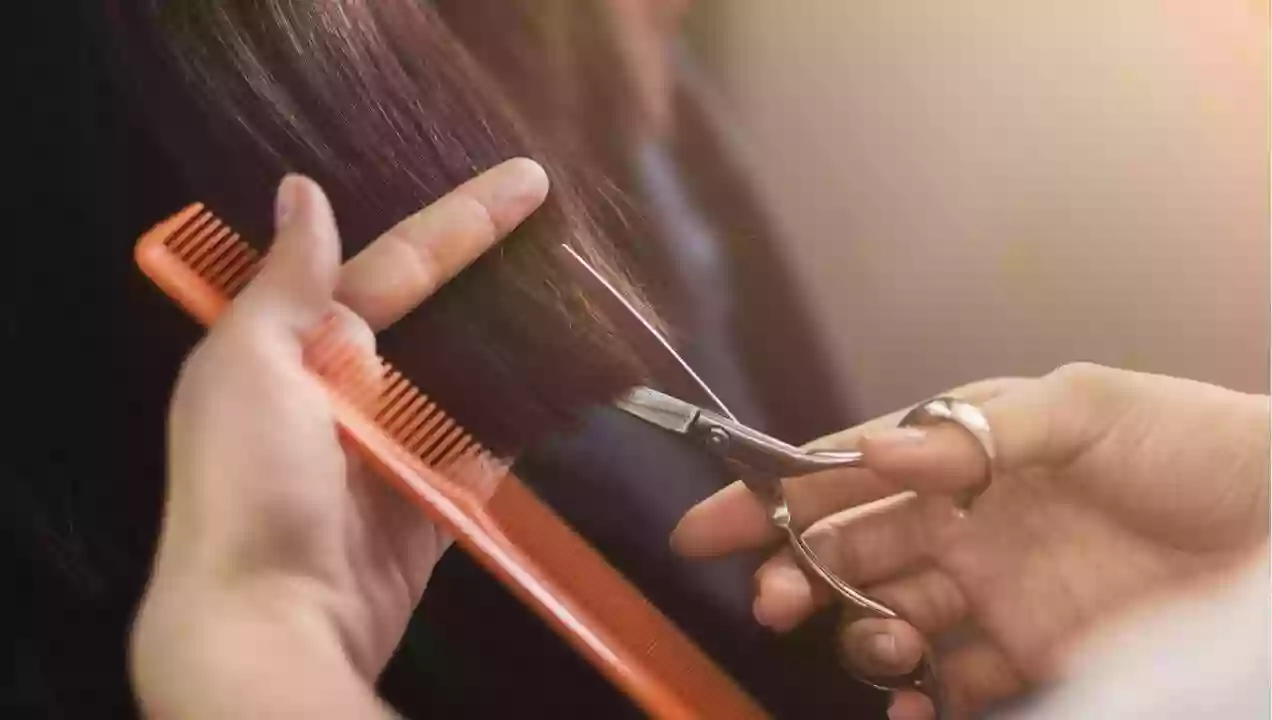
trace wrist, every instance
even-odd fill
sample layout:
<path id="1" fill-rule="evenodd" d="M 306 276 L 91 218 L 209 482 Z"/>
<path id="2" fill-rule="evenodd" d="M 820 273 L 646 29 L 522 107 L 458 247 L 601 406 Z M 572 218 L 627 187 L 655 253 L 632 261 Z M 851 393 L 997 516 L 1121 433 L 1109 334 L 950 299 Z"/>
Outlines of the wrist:
<path id="1" fill-rule="evenodd" d="M 133 628 L 131 667 L 137 697 L 148 718 L 180 718 L 274 716 L 319 717 L 384 717 L 386 713 L 371 687 L 347 656 L 336 623 L 310 600 L 302 602 L 288 583 L 244 583 L 231 587 L 189 581 L 156 583 L 149 591 Z"/>

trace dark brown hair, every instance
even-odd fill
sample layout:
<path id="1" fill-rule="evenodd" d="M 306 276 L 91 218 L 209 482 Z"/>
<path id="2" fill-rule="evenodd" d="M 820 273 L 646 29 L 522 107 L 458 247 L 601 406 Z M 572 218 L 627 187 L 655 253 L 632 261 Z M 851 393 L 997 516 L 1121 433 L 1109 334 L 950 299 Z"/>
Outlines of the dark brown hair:
<path id="1" fill-rule="evenodd" d="M 483 442 L 499 452 L 515 452 L 541 434 L 571 425 L 576 413 L 643 380 L 644 362 L 577 286 L 561 243 L 567 243 L 608 276 L 649 319 L 655 317 L 622 268 L 627 264 L 591 218 L 605 200 L 581 164 L 543 151 L 504 97 L 429 6 L 416 0 L 186 0 L 154 4 L 152 19 L 169 54 L 214 130 L 208 137 L 199 129 L 169 128 L 186 140 L 182 156 L 203 167 L 194 172 L 209 205 L 252 238 L 269 238 L 269 188 L 286 171 L 304 172 L 318 180 L 332 197 L 348 257 L 393 224 L 483 170 L 514 156 L 533 157 L 546 167 L 554 188 L 544 206 L 506 241 L 382 337 L 382 348 L 432 397 Z"/>
<path id="2" fill-rule="evenodd" d="M 559 157 L 583 157 L 605 174 L 608 201 L 595 214 L 598 224 L 643 270 L 642 284 L 666 321 L 673 341 L 691 325 L 683 314 L 694 299 L 685 297 L 672 279 L 675 258 L 664 249 L 683 240 L 659 225 L 637 171 L 636 149 L 642 140 L 635 88 L 620 52 L 609 1 L 601 0 L 432 0 L 433 7 L 479 63 L 498 82 L 535 133 L 551 141 Z M 690 64 L 679 63 L 673 71 L 674 127 L 666 143 L 685 179 L 689 202 L 711 223 L 723 248 L 722 258 L 738 297 L 730 328 L 739 364 L 744 368 L 763 416 L 746 420 L 789 441 L 802 442 L 851 424 L 854 418 L 821 329 L 816 326 L 784 251 L 785 237 L 747 176 L 751 174 L 732 135 L 727 108 Z M 791 372 L 791 358 L 798 358 L 799 372 Z"/>

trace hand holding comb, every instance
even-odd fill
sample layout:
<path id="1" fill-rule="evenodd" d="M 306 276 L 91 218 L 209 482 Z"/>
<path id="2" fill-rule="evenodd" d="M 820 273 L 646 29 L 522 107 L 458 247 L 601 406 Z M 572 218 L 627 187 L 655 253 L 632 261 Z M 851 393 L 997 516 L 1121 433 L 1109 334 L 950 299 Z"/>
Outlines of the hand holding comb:
<path id="1" fill-rule="evenodd" d="M 375 468 L 452 536 L 650 714 L 661 717 L 761 717 L 764 713 L 582 540 L 435 406 L 386 364 L 379 378 L 368 378 L 361 353 L 327 329 L 319 329 L 307 355 L 311 369 L 327 386 L 343 434 Z M 144 272 L 200 321 L 210 325 L 256 272 L 256 253 L 200 206 L 193 206 L 150 231 L 137 245 L 137 258 Z"/>

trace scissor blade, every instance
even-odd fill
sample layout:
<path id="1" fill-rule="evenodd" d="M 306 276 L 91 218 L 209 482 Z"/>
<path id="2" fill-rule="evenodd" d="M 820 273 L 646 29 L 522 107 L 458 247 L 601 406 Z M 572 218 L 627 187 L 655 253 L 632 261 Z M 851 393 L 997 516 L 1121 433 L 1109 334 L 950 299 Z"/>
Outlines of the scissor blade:
<path id="1" fill-rule="evenodd" d="M 660 362 L 652 368 L 660 385 L 679 396 L 687 398 L 732 420 L 736 420 L 733 414 L 656 329 L 649 324 L 616 289 L 570 246 L 563 244 L 563 248 L 577 261 L 579 271 L 575 275 L 588 292 L 589 298 L 597 301 L 607 317 L 611 318 L 625 338 L 648 349 L 650 355 L 659 358 Z"/>
<path id="2" fill-rule="evenodd" d="M 673 432 L 684 434 L 688 432 L 701 409 L 696 406 L 647 387 L 637 387 L 614 403 L 616 407 L 647 422 Z"/>

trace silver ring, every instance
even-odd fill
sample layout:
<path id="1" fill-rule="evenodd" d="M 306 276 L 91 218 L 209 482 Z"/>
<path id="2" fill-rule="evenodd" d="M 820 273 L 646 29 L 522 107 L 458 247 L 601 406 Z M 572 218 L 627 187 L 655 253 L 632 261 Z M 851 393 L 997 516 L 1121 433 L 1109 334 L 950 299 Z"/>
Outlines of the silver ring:
<path id="1" fill-rule="evenodd" d="M 967 431 L 978 443 L 986 457 L 988 468 L 986 478 L 978 486 L 959 493 L 955 498 L 956 505 L 965 511 L 987 489 L 992 479 L 995 456 L 995 447 L 991 428 L 987 419 L 981 410 L 975 405 L 952 397 L 943 396 L 930 399 L 916 406 L 905 415 L 899 423 L 900 427 L 923 426 L 930 426 L 945 422 L 952 422 Z"/>

